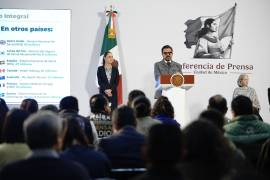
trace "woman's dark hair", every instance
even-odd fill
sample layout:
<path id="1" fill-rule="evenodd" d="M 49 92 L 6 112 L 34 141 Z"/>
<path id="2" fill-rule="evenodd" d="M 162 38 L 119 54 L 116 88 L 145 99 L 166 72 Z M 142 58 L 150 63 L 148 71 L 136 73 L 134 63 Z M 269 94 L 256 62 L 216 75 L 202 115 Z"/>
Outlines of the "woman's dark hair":
<path id="1" fill-rule="evenodd" d="M 104 67 L 105 63 L 105 59 L 109 53 L 112 53 L 110 51 L 106 51 L 103 56 L 103 64 L 102 64 Z"/>
<path id="2" fill-rule="evenodd" d="M 90 144 L 89 140 L 85 133 L 81 127 L 77 118 L 73 115 L 67 115 L 69 116 L 65 116 L 65 118 L 67 121 L 67 131 L 65 135 L 63 146 L 63 149 L 70 147 L 73 143 L 75 139 L 80 145 L 84 145 L 86 146 Z"/>
<path id="3" fill-rule="evenodd" d="M 206 110 L 202 112 L 201 113 L 199 117 L 200 118 L 204 119 L 212 123 L 218 127 L 223 133 L 224 131 L 223 127 L 225 122 L 224 117 L 222 113 L 214 109 L 208 109 L 210 110 Z"/>
<path id="4" fill-rule="evenodd" d="M 0 143 L 2 142 L 1 138 L 2 134 L 3 126 L 5 119 L 7 112 L 8 114 L 9 109 L 4 99 L 0 98 Z"/>
<path id="5" fill-rule="evenodd" d="M 167 97 L 163 96 L 162 96 L 157 99 L 157 100 L 154 104 L 151 114 L 152 117 L 154 117 L 158 115 L 164 115 L 169 117 L 173 119 L 174 117 L 174 109 L 171 103 Z"/>
<path id="6" fill-rule="evenodd" d="M 92 96 L 89 101 L 89 106 L 90 104 L 91 111 L 93 114 L 102 113 L 107 114 L 106 109 L 105 111 L 105 106 L 107 106 L 109 102 L 107 98 L 104 95 L 100 94 L 96 94 Z"/>
<path id="7" fill-rule="evenodd" d="M 150 128 L 146 143 L 147 143 L 147 155 L 148 159 L 152 165 L 153 166 L 162 166 L 166 168 L 179 162 L 182 156 L 183 148 L 183 141 L 181 129 L 176 126 L 164 124 L 158 124 L 156 125 L 155 125 Z"/>
<path id="8" fill-rule="evenodd" d="M 46 111 L 50 111 L 54 113 L 58 114 L 58 110 L 59 111 L 56 105 L 51 104 L 47 104 L 49 105 L 46 105 L 40 108 L 40 110 Z"/>
<path id="9" fill-rule="evenodd" d="M 130 108 L 131 106 L 131 105 L 134 99 L 140 96 L 145 96 L 145 93 L 142 91 L 138 89 L 133 89 L 135 90 L 130 91 L 128 95 L 128 100 L 127 104 Z"/>
<path id="10" fill-rule="evenodd" d="M 112 114 L 112 120 L 114 124 L 115 125 L 117 130 L 119 130 L 126 126 L 132 126 L 136 127 L 136 118 L 134 112 L 134 110 L 132 108 L 125 105 L 123 105 L 115 109 L 114 110 Z"/>
<path id="11" fill-rule="evenodd" d="M 209 32 L 209 26 L 211 26 L 211 24 L 216 20 L 212 18 L 207 18 L 209 19 L 206 19 L 204 23 L 204 27 L 199 31 L 198 32 L 198 38 L 201 38 L 202 37 Z"/>
<path id="12" fill-rule="evenodd" d="M 26 111 L 19 109 L 15 108 L 8 112 L 5 120 L 4 123 L 2 137 L 3 142 L 12 143 L 21 142 L 25 142 L 23 131 L 23 123 L 29 116 L 31 114 Z"/>
<path id="13" fill-rule="evenodd" d="M 236 97 L 232 100 L 231 104 L 231 108 L 235 115 L 236 116 L 245 115 L 249 115 L 253 114 L 253 109 L 252 102 L 249 97 L 243 96 L 244 95 L 240 95 Z"/>
<path id="14" fill-rule="evenodd" d="M 151 110 L 151 104 L 148 98 L 147 98 L 143 96 L 138 96 L 140 97 L 135 98 L 132 104 L 133 110 L 134 108 L 135 116 L 138 118 L 147 117 L 145 116 L 150 116 Z"/>
<path id="15" fill-rule="evenodd" d="M 21 102 L 20 109 L 21 109 L 26 111 L 30 113 L 30 114 L 34 113 L 38 111 L 38 104 L 36 100 L 34 99 L 25 99 Z"/>

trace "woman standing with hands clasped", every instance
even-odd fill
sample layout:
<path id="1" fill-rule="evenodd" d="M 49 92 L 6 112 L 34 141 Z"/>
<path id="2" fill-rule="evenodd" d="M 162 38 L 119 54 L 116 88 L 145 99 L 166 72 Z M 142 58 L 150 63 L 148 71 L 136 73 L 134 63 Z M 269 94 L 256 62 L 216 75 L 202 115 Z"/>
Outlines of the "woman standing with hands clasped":
<path id="1" fill-rule="evenodd" d="M 111 107 L 112 110 L 116 108 L 117 106 L 117 89 L 119 78 L 119 72 L 117 67 L 113 66 L 114 59 L 113 58 L 113 54 L 110 52 L 105 52 L 103 58 L 103 65 L 99 67 L 98 68 L 97 73 L 99 88 L 100 93 L 106 96 L 109 100 Z"/>

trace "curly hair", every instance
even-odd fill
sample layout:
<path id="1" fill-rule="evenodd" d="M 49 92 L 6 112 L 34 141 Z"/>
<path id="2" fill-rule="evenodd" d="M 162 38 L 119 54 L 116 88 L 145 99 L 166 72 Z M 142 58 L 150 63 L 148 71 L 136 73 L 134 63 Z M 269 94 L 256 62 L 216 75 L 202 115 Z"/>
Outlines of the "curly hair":
<path id="1" fill-rule="evenodd" d="M 167 97 L 163 96 L 162 96 L 158 98 L 153 107 L 151 114 L 152 117 L 154 117 L 158 115 L 164 115 L 169 117 L 173 119 L 174 119 L 174 109 L 171 103 Z"/>

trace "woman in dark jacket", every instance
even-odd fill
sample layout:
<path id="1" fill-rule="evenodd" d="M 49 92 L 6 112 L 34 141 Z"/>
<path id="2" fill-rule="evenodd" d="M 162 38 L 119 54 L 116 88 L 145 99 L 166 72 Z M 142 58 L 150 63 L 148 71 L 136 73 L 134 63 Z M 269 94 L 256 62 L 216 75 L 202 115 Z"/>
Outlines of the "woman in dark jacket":
<path id="1" fill-rule="evenodd" d="M 118 68 L 114 66 L 113 65 L 114 60 L 111 52 L 105 52 L 103 58 L 103 65 L 99 67 L 98 68 L 97 73 L 99 88 L 100 93 L 106 96 L 111 104 L 111 108 L 112 110 L 116 108 L 117 106 L 117 88 L 118 84 L 119 76 Z"/>

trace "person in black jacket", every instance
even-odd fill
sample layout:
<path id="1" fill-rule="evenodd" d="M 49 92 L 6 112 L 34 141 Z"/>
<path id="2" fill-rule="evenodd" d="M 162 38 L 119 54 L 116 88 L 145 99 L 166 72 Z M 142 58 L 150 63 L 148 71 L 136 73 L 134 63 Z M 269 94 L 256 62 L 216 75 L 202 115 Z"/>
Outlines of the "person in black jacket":
<path id="1" fill-rule="evenodd" d="M 103 65 L 99 67 L 98 66 L 97 75 L 98 80 L 99 88 L 100 93 L 106 96 L 111 104 L 111 108 L 112 110 L 116 108 L 118 104 L 117 103 L 117 89 L 119 78 L 119 72 L 117 67 L 113 66 L 114 59 L 113 58 L 113 54 L 110 52 L 105 52 L 103 58 Z"/>

